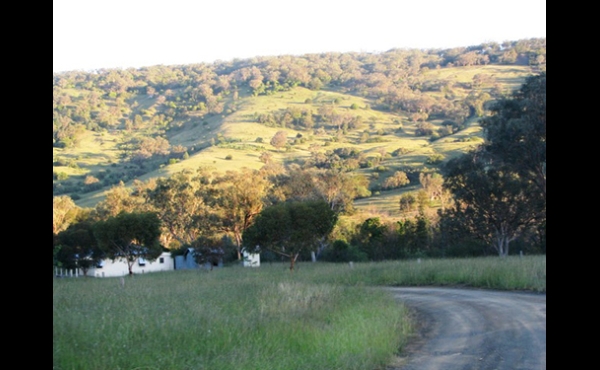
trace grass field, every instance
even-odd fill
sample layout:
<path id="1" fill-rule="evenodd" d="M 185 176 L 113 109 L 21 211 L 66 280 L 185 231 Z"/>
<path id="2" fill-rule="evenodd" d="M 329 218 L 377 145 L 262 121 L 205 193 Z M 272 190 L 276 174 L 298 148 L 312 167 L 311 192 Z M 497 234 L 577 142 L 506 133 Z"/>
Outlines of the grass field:
<path id="1" fill-rule="evenodd" d="M 334 264 L 301 262 L 292 275 L 285 263 L 264 264 L 258 268 L 244 268 L 236 264 L 209 272 L 205 270 L 183 270 L 148 274 L 122 278 L 75 278 L 53 279 L 53 369 L 127 370 L 140 369 L 180 370 L 191 369 L 247 370 L 382 369 L 410 342 L 416 324 L 410 311 L 376 286 L 424 285 L 455 286 L 546 292 L 546 256 L 517 257 L 495 258 L 395 261 L 374 263 Z"/>

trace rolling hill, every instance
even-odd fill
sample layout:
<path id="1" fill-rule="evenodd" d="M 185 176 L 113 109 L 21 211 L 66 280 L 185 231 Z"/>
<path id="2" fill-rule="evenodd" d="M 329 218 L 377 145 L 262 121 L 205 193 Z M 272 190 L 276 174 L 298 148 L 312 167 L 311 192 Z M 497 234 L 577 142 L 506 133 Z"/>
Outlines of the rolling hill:
<path id="1" fill-rule="evenodd" d="M 121 181 L 130 187 L 135 181 L 167 176 L 187 168 L 209 167 L 217 171 L 237 170 L 243 167 L 258 169 L 262 167 L 261 154 L 268 153 L 272 159 L 284 164 L 305 163 L 315 155 L 345 148 L 361 154 L 362 165 L 352 170 L 368 177 L 373 196 L 355 201 L 356 206 L 366 211 L 379 211 L 395 215 L 400 194 L 418 189 L 418 182 L 400 189 L 384 190 L 381 183 L 396 171 L 412 169 L 434 173 L 441 163 L 474 147 L 483 140 L 478 121 L 494 98 L 518 88 L 526 77 L 536 73 L 537 66 L 514 64 L 504 65 L 491 63 L 486 65 L 448 66 L 433 68 L 421 68 L 411 83 L 400 89 L 401 82 L 388 73 L 391 84 L 366 82 L 353 85 L 330 82 L 317 88 L 309 83 L 288 84 L 285 88 L 273 88 L 263 76 L 261 88 L 253 88 L 252 81 L 220 90 L 213 85 L 213 95 L 193 100 L 202 84 L 165 82 L 131 83 L 121 95 L 105 89 L 109 77 L 84 84 L 86 73 L 55 80 L 55 130 L 62 117 L 58 112 L 70 112 L 72 119 L 69 123 L 77 128 L 76 140 L 65 145 L 55 145 L 53 151 L 54 195 L 65 194 L 71 196 L 80 207 L 92 207 L 103 198 L 106 191 Z M 278 149 L 269 142 L 278 131 L 286 131 L 287 145 Z M 78 102 L 86 102 L 89 111 L 79 123 L 73 112 L 83 109 Z M 457 118 L 449 113 L 459 105 L 469 112 Z M 256 66 L 264 75 L 266 69 L 258 62 L 250 61 L 248 65 Z M 220 70 L 221 76 L 238 72 Z M 107 112 L 117 112 L 112 122 Z M 386 97 L 396 93 L 395 101 Z M 179 70 L 166 68 L 166 73 Z M 406 102 L 417 105 L 413 109 Z"/>

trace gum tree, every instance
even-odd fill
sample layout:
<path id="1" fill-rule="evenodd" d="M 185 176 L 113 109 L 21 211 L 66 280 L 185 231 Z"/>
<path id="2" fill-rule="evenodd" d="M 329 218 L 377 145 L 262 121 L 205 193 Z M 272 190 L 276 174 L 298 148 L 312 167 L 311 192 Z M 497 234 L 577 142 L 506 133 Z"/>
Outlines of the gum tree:
<path id="1" fill-rule="evenodd" d="M 114 260 L 118 259 L 126 261 L 128 265 L 129 276 L 133 275 L 132 267 L 136 260 L 143 258 L 153 262 L 162 252 L 162 248 L 159 243 L 160 229 L 160 221 L 155 213 L 151 212 L 133 213 L 121 212 L 117 216 L 111 217 L 104 221 L 100 221 L 95 224 L 93 232 L 97 240 L 99 248 L 104 252 L 106 256 Z"/>
<path id="2" fill-rule="evenodd" d="M 327 202 L 319 200 L 315 201 L 283 202 L 264 209 L 257 218 L 252 226 L 247 229 L 244 234 L 244 243 L 251 251 L 258 245 L 260 252 L 267 250 L 287 258 L 290 262 L 289 270 L 293 273 L 298 256 L 304 251 L 316 250 L 322 242 L 332 231 L 337 221 L 337 213 L 332 210 Z"/>

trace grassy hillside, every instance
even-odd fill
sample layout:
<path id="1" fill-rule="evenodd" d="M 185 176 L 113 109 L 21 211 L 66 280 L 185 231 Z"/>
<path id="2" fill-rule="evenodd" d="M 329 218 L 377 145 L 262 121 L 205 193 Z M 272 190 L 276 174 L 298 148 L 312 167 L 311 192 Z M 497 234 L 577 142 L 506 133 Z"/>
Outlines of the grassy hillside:
<path id="1" fill-rule="evenodd" d="M 191 114 L 174 128 L 167 130 L 165 135 L 170 145 L 187 148 L 188 156 L 172 159 L 149 172 L 139 170 L 124 183 L 130 186 L 135 179 L 144 181 L 151 178 L 164 177 L 187 168 L 211 167 L 218 171 L 236 170 L 243 167 L 258 169 L 264 164 L 258 159 L 262 152 L 268 152 L 277 160 L 285 164 L 310 158 L 309 147 L 320 144 L 322 151 L 345 147 L 357 149 L 367 157 L 379 160 L 378 166 L 356 170 L 366 175 L 375 189 L 388 176 L 402 168 L 420 168 L 434 170 L 438 165 L 426 163 L 429 157 L 438 155 L 447 160 L 472 148 L 482 141 L 482 133 L 475 116 L 471 117 L 462 130 L 433 141 L 429 136 L 415 136 L 416 124 L 407 115 L 378 110 L 378 102 L 366 97 L 352 95 L 334 89 L 312 90 L 302 87 L 295 87 L 287 91 L 283 91 L 268 95 L 253 96 L 247 91 L 241 91 L 237 97 L 225 96 L 223 103 L 225 108 L 222 114 L 205 116 Z M 62 175 L 64 180 L 55 179 L 55 184 L 64 181 L 94 181 L 94 177 L 85 179 L 92 174 L 97 178 L 114 172 L 134 168 L 123 159 L 123 148 L 129 137 L 143 133 L 111 129 L 100 132 L 87 131 L 76 146 L 53 149 L 53 171 Z M 464 99 L 475 90 L 481 92 L 499 88 L 505 91 L 515 90 L 532 71 L 529 66 L 488 66 L 455 67 L 429 70 L 423 73 L 426 81 L 452 81 L 455 86 L 452 92 L 458 99 Z M 337 113 L 361 117 L 363 124 L 338 137 L 332 130 L 320 134 L 288 128 L 270 127 L 257 122 L 256 116 L 293 108 L 308 109 L 316 113 L 321 105 L 334 103 Z M 401 190 L 375 192 L 373 197 L 355 201 L 360 210 L 376 209 L 393 215 L 397 210 L 397 200 L 403 192 L 416 190 L 417 183 Z M 82 207 L 93 207 L 111 186 L 105 186 L 94 191 L 79 194 L 75 202 Z M 276 132 L 285 130 L 290 141 L 302 134 L 302 142 L 292 145 L 287 149 L 278 150 L 268 143 Z M 149 111 L 156 104 L 155 99 L 144 95 L 135 98 L 135 109 Z M 492 85 L 485 80 L 476 87 L 470 86 L 477 77 L 486 76 L 496 82 Z M 426 120 L 436 128 L 442 127 L 442 120 L 434 117 Z M 389 155 L 400 147 L 404 154 L 396 156 Z M 435 97 L 440 91 L 424 92 Z M 370 140 L 363 140 L 366 132 Z"/>

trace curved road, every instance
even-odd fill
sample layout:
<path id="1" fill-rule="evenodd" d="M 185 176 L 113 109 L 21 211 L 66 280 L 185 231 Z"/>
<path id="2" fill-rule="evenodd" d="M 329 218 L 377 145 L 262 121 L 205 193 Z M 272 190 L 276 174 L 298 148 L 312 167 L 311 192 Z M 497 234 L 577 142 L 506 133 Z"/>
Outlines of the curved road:
<path id="1" fill-rule="evenodd" d="M 404 357 L 398 357 L 396 362 L 386 369 L 391 370 L 546 370 L 546 294 L 495 291 L 470 289 L 434 288 L 410 287 L 408 288 L 384 288 L 391 292 L 396 299 L 411 308 L 416 315 L 420 325 L 418 337 L 406 347 Z"/>

